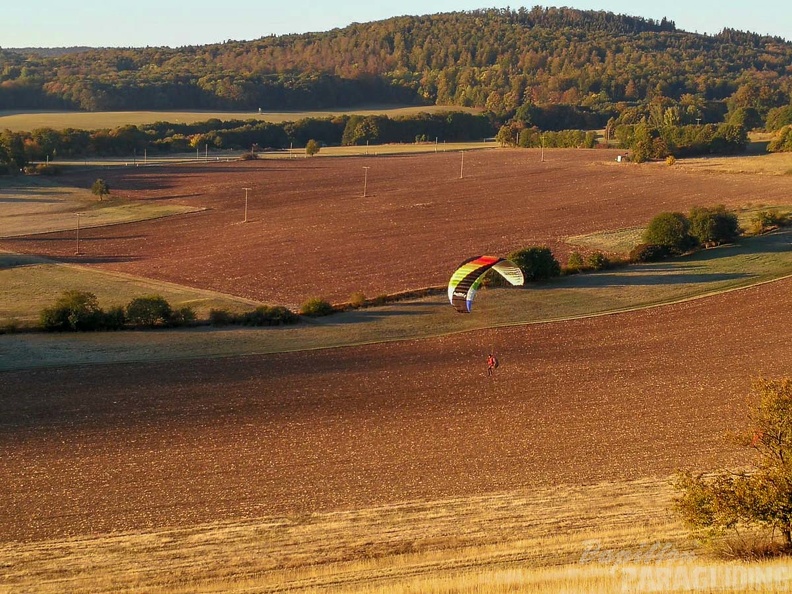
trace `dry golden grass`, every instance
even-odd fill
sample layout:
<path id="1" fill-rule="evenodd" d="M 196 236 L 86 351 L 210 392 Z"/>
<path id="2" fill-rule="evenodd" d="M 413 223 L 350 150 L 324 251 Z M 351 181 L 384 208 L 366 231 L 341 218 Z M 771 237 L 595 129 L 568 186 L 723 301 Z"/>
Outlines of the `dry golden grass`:
<path id="1" fill-rule="evenodd" d="M 792 153 L 769 153 L 765 154 L 738 156 L 717 156 L 683 159 L 679 159 L 674 166 L 691 172 L 706 172 L 736 174 L 769 175 L 790 175 L 792 171 Z M 653 165 L 666 167 L 665 165 L 655 164 Z"/>
<path id="2" fill-rule="evenodd" d="M 199 592 L 376 592 L 387 594 L 414 592 L 544 592 L 685 591 L 689 585 L 722 591 L 784 591 L 792 585 L 789 565 L 782 562 L 745 565 L 714 560 L 693 549 L 677 519 L 669 511 L 672 492 L 667 479 L 644 480 L 579 487 L 558 486 L 527 492 L 423 502 L 411 502 L 368 509 L 293 517 L 268 517 L 253 521 L 219 523 L 147 533 L 110 534 L 70 539 L 0 545 L 3 569 L 0 591 L 74 592 L 148 592 L 153 594 Z M 733 588 L 760 584 L 759 590 Z"/>
<path id="3" fill-rule="evenodd" d="M 511 568 L 524 569 L 576 563 L 586 549 L 586 541 L 596 537 L 602 549 L 630 549 L 648 541 L 664 541 L 684 549 L 683 534 L 666 508 L 671 494 L 666 481 L 646 480 L 627 483 L 574 487 L 543 488 L 529 493 L 514 493 L 426 502 L 411 502 L 368 509 L 295 517 L 275 517 L 246 522 L 220 523 L 148 533 L 119 534 L 55 541 L 3 544 L 0 549 L 4 572 L 0 586 L 22 589 L 35 584 L 40 592 L 140 591 L 157 592 L 194 591 L 278 591 L 286 589 L 391 587 L 405 581 L 443 579 L 463 572 L 474 575 Z"/>
<path id="4" fill-rule="evenodd" d="M 394 106 L 375 106 L 347 109 L 304 111 L 262 112 L 156 111 L 106 112 L 30 112 L 0 111 L 0 129 L 9 129 L 13 131 L 30 131 L 37 128 L 49 127 L 56 129 L 74 128 L 81 129 L 94 129 L 113 128 L 125 125 L 140 125 L 163 121 L 175 123 L 193 123 L 216 118 L 224 121 L 256 119 L 267 122 L 278 123 L 306 118 L 323 118 L 347 114 L 396 116 L 455 111 L 478 113 L 477 109 L 451 106 L 438 106 L 433 105 L 404 107 Z"/>

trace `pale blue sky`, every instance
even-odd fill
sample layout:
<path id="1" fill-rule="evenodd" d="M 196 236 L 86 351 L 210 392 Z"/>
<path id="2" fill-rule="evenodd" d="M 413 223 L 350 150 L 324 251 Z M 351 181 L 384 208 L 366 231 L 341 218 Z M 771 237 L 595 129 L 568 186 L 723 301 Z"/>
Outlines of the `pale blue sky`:
<path id="1" fill-rule="evenodd" d="M 9 2 L 0 12 L 0 47 L 115 46 L 175 46 L 215 43 L 230 39 L 245 40 L 255 39 L 266 35 L 328 30 L 355 22 L 364 22 L 407 14 L 426 14 L 491 7 L 520 7 L 519 3 L 502 3 L 484 0 L 393 0 L 389 2 L 349 0 L 326 2 L 315 0 L 196 0 L 180 2 L 147 0 L 106 1 L 86 0 L 67 2 L 60 0 L 37 0 L 31 3 Z M 722 1 L 694 0 L 665 0 L 650 2 L 623 0 L 571 0 L 549 5 L 608 11 L 657 19 L 665 17 L 676 22 L 678 28 L 703 33 L 715 33 L 726 27 L 776 35 L 792 40 L 792 13 L 787 0 Z M 539 2 L 523 4 L 529 8 Z"/>

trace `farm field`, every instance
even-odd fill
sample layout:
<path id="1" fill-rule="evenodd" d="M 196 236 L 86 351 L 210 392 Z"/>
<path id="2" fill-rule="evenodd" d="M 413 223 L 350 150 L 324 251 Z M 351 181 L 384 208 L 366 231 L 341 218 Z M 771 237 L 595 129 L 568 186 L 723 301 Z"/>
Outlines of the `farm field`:
<path id="1" fill-rule="evenodd" d="M 275 123 L 299 120 L 305 118 L 324 118 L 348 114 L 369 115 L 385 115 L 392 117 L 422 113 L 440 113 L 452 111 L 462 111 L 477 114 L 480 110 L 456 106 L 428 106 L 363 106 L 359 108 L 309 111 L 259 112 L 165 111 L 103 112 L 28 112 L 0 111 L 0 129 L 9 129 L 13 131 L 30 131 L 34 129 L 47 127 L 57 129 L 73 128 L 91 130 L 95 129 L 114 128 L 126 125 L 142 125 L 162 121 L 176 123 L 194 123 L 211 119 L 230 120 L 244 120 L 253 119 Z"/>
<path id="2" fill-rule="evenodd" d="M 751 460 L 726 434 L 743 426 L 752 378 L 788 374 L 792 340 L 786 319 L 792 303 L 790 231 L 785 230 L 673 261 L 571 277 L 527 288 L 482 290 L 472 316 L 457 316 L 442 294 L 334 316 L 291 328 L 0 336 L 0 591 L 315 591 L 446 592 L 587 590 L 607 592 L 624 587 L 619 566 L 577 563 L 591 541 L 627 552 L 662 541 L 677 551 L 699 555 L 669 510 L 669 477 L 679 468 L 741 467 Z M 504 253 L 526 245 L 549 244 L 563 263 L 571 249 L 625 251 L 651 217 L 661 211 L 722 204 L 739 210 L 744 220 L 761 207 L 789 208 L 792 177 L 783 173 L 739 175 L 724 170 L 615 163 L 615 151 L 547 151 L 499 150 L 465 152 L 462 180 L 460 153 L 206 163 L 102 170 L 114 192 L 114 204 L 190 211 L 175 216 L 81 230 L 82 256 L 75 256 L 72 228 L 18 236 L 6 228 L 0 243 L 1 323 L 3 315 L 28 316 L 70 283 L 95 290 L 105 301 L 141 290 L 228 308 L 261 302 L 295 305 L 316 294 L 343 303 L 354 291 L 375 295 L 443 284 L 463 253 Z M 40 215 L 42 228 L 75 207 L 97 174 L 90 170 L 62 175 L 58 187 L 8 204 Z M 790 585 L 784 565 L 751 566 L 778 577 L 778 592 Z M 484 358 L 494 350 L 502 362 L 493 380 L 484 372 Z M 697 556 L 691 567 L 732 566 Z M 253 188 L 244 224 L 244 187 Z M 369 167 L 366 197 L 362 195 L 363 167 Z"/>
<path id="3" fill-rule="evenodd" d="M 422 298 L 338 314 L 292 327 L 273 329 L 229 328 L 204 328 L 174 332 L 131 332 L 70 335 L 37 333 L 0 337 L 0 370 L 88 363 L 128 362 L 270 353 L 354 345 L 447 335 L 493 327 L 533 324 L 616 312 L 695 298 L 792 275 L 792 230 L 785 229 L 768 235 L 743 240 L 739 245 L 707 250 L 682 259 L 568 277 L 518 290 L 514 289 L 482 290 L 477 297 L 475 315 L 461 316 L 449 307 L 444 291 Z M 159 292 L 177 306 L 191 305 L 204 317 L 212 306 L 238 311 L 253 308 L 252 302 L 137 277 L 48 261 L 31 266 L 32 256 L 6 256 L 26 264 L 3 268 L 0 253 L 0 281 L 7 288 L 0 297 L 0 320 L 36 323 L 39 313 L 63 290 L 75 287 L 96 293 L 103 307 L 126 304 L 133 296 Z"/>
<path id="4" fill-rule="evenodd" d="M 461 180 L 461 155 L 447 153 L 394 157 L 361 157 L 204 164 L 192 166 L 107 170 L 107 179 L 119 199 L 201 208 L 205 210 L 186 216 L 85 231 L 86 265 L 293 307 L 316 295 L 339 303 L 359 291 L 370 297 L 423 287 L 443 285 L 462 254 L 505 253 L 528 245 L 547 244 L 563 263 L 571 249 L 567 237 L 642 226 L 661 210 L 688 210 L 691 206 L 723 204 L 732 207 L 789 204 L 792 176 L 737 176 L 697 172 L 659 165 L 638 166 L 614 163 L 615 151 L 548 150 L 542 163 L 536 150 L 501 150 L 467 152 Z M 2 239 L 0 249 L 63 259 L 73 255 L 74 232 L 65 232 Z M 63 183 L 83 187 L 91 181 L 91 173 L 63 176 Z M 244 220 L 244 187 L 251 188 L 247 224 Z M 367 195 L 363 198 L 364 166 L 368 168 Z"/>
<path id="5" fill-rule="evenodd" d="M 239 580 L 283 579 L 282 565 L 263 570 L 259 549 L 237 549 L 232 578 L 223 573 L 225 557 L 198 566 L 180 563 L 195 544 L 213 539 L 218 553 L 225 542 L 258 537 L 265 547 L 335 521 L 343 534 L 346 511 L 409 518 L 424 509 L 430 518 L 444 518 L 442 510 L 474 505 L 467 524 L 433 524 L 442 534 L 379 537 L 363 530 L 322 557 L 328 565 L 314 566 L 313 537 L 286 564 L 295 571 L 284 579 L 344 580 L 351 568 L 336 561 L 358 562 L 357 570 L 380 570 L 397 580 L 406 574 L 382 569 L 413 564 L 412 579 L 441 568 L 423 563 L 434 554 L 458 558 L 466 544 L 485 546 L 487 529 L 485 509 L 501 509 L 517 523 L 502 525 L 511 535 L 490 543 L 511 552 L 512 567 L 553 565 L 579 555 L 585 547 L 550 541 L 550 557 L 535 557 L 536 529 L 526 528 L 525 543 L 515 542 L 521 520 L 539 512 L 508 509 L 560 490 L 555 503 L 563 510 L 575 494 L 610 492 L 611 512 L 583 511 L 567 523 L 561 515 L 544 525 L 554 533 L 587 529 L 603 538 L 631 523 L 637 531 L 612 537 L 621 543 L 646 543 L 651 536 L 636 528 L 663 524 L 654 534 L 678 543 L 679 530 L 665 514 L 663 481 L 677 468 L 705 469 L 718 465 L 740 466 L 749 460 L 724 435 L 742 424 L 752 376 L 785 374 L 792 351 L 788 324 L 768 325 L 786 316 L 792 303 L 792 280 L 783 280 L 699 300 L 613 316 L 501 329 L 416 341 L 294 353 L 176 362 L 65 367 L 3 373 L 0 396 L 4 417 L 0 445 L 0 540 L 21 551 L 3 550 L 11 588 L 43 576 L 60 589 L 69 580 L 111 579 L 102 556 L 142 550 L 185 585 L 215 576 L 224 584 Z M 483 373 L 482 356 L 495 347 L 503 363 L 494 382 Z M 617 494 L 657 492 L 641 504 L 615 504 Z M 81 564 L 80 549 L 98 546 L 92 565 Z M 52 557 L 73 561 L 52 574 Z M 404 502 L 415 502 L 416 507 L 379 509 Z M 198 530 L 187 540 L 181 528 Z M 157 585 L 150 572 L 138 577 Z"/>

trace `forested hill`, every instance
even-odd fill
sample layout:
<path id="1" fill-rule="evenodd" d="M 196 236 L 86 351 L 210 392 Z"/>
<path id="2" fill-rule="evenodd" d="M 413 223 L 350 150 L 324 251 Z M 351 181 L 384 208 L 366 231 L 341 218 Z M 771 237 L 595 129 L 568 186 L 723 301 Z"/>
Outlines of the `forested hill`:
<path id="1" fill-rule="evenodd" d="M 84 110 L 215 109 L 239 110 L 335 107 L 377 103 L 416 103 L 477 106 L 500 116 L 512 115 L 523 105 L 566 105 L 598 113 L 611 112 L 620 101 L 634 106 L 660 96 L 701 106 L 742 94 L 760 112 L 789 103 L 792 86 L 792 44 L 783 39 L 730 30 L 711 37 L 677 30 L 674 23 L 600 12 L 535 7 L 516 11 L 495 9 L 389 19 L 320 33 L 268 37 L 253 41 L 177 48 L 105 49 L 50 56 L 0 51 L 0 109 L 80 109 Z"/>

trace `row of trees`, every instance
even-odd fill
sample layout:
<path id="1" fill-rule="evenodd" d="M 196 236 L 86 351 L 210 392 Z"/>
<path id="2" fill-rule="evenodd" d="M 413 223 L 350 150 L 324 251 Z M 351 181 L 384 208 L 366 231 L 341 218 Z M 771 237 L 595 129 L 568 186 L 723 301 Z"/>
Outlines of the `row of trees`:
<path id="1" fill-rule="evenodd" d="M 669 256 L 679 255 L 699 247 L 709 247 L 736 241 L 742 232 L 736 215 L 721 205 L 716 207 L 694 207 L 687 216 L 679 212 L 668 212 L 660 213 L 652 219 L 643 234 L 643 243 L 635 247 L 630 254 L 630 260 L 634 262 L 644 262 L 660 260 Z"/>
<path id="2" fill-rule="evenodd" d="M 636 125 L 620 125 L 615 128 L 615 137 L 621 147 L 629 149 L 634 162 L 643 162 L 649 160 L 663 159 L 669 156 L 680 157 L 708 154 L 735 154 L 745 151 L 748 143 L 748 136 L 744 127 L 726 123 L 722 124 L 690 125 L 680 126 L 671 124 L 657 127 L 644 123 Z"/>
<path id="3" fill-rule="evenodd" d="M 214 149 L 249 149 L 253 146 L 280 149 L 292 146 L 303 147 L 313 140 L 325 146 L 376 143 L 413 142 L 417 139 L 447 141 L 476 140 L 493 136 L 495 130 L 488 116 L 457 112 L 431 114 L 425 113 L 391 118 L 384 116 L 340 116 L 324 118 L 307 118 L 285 123 L 270 123 L 257 120 L 210 120 L 193 124 L 174 124 L 163 122 L 139 126 L 127 125 L 116 128 L 91 131 L 71 129 L 59 130 L 43 128 L 27 132 L 0 132 L 0 168 L 18 172 L 29 162 L 89 156 L 143 155 L 144 151 L 165 153 L 194 151 L 208 146 Z"/>
<path id="4" fill-rule="evenodd" d="M 86 291 L 70 290 L 64 292 L 56 301 L 54 305 L 41 311 L 40 319 L 42 328 L 49 331 L 78 331 L 117 330 L 128 327 L 155 327 L 159 326 L 172 327 L 185 326 L 194 323 L 196 319 L 194 311 L 188 307 L 174 309 L 162 296 L 156 295 L 144 296 L 132 299 L 125 307 L 116 306 L 106 310 L 102 309 L 95 294 Z"/>
<path id="5" fill-rule="evenodd" d="M 83 331 L 116 330 L 132 328 L 181 327 L 193 325 L 197 322 L 196 314 L 191 307 L 174 308 L 161 295 L 151 295 L 134 298 L 125 306 L 115 306 L 106 310 L 100 307 L 96 295 L 88 291 L 69 290 L 63 292 L 52 307 L 42 310 L 40 318 L 41 327 L 48 331 Z M 209 321 L 214 325 L 274 326 L 298 323 L 299 316 L 283 306 L 260 306 L 251 311 L 242 313 L 231 313 L 224 310 L 211 310 Z"/>

